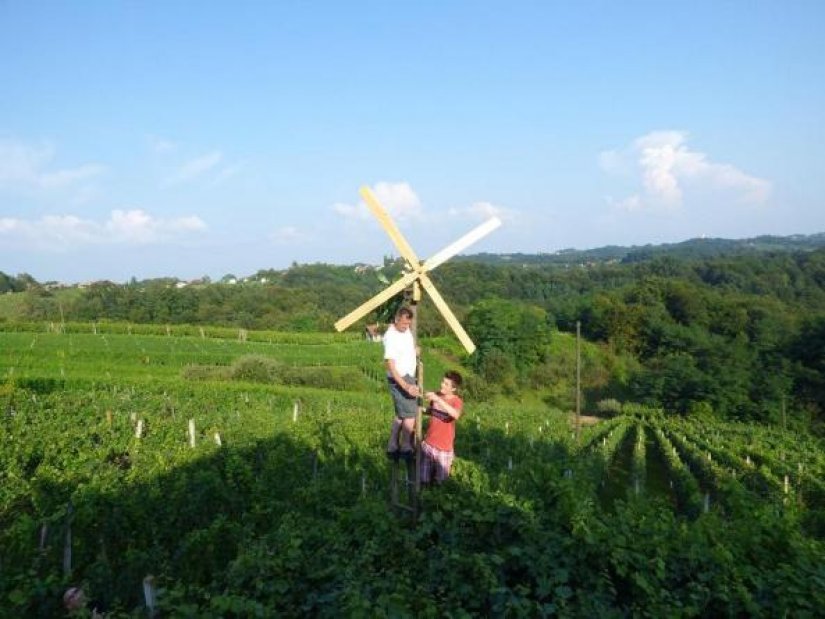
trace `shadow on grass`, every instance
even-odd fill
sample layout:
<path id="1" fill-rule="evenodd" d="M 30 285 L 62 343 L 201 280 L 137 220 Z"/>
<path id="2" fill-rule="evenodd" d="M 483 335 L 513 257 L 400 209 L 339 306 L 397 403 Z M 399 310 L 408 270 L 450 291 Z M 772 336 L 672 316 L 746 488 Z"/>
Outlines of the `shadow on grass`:
<path id="1" fill-rule="evenodd" d="M 567 444 L 514 437 L 468 425 L 453 479 L 422 494 L 422 515 L 415 523 L 390 511 L 386 502 L 389 465 L 377 454 L 366 451 L 320 424 L 312 442 L 284 434 L 238 446 L 229 445 L 150 480 L 122 484 L 105 491 L 51 483 L 32 470 L 31 491 L 0 515 L 8 544 L 2 549 L 0 591 L 7 616 L 61 617 L 60 597 L 67 584 L 82 583 L 116 615 L 139 615 L 143 603 L 141 584 L 147 574 L 154 575 L 160 588 L 159 603 L 164 616 L 220 617 L 277 616 L 443 616 L 448 613 L 493 616 L 621 616 L 642 612 L 665 614 L 678 604 L 687 616 L 774 613 L 804 609 L 823 600 L 823 549 L 800 537 L 791 520 L 762 511 L 750 512 L 751 522 L 727 522 L 709 515 L 694 522 L 680 521 L 672 511 L 652 502 L 618 500 L 609 516 L 599 510 L 591 482 L 564 475 L 575 459 Z M 62 567 L 67 520 L 64 507 L 72 501 L 72 575 L 64 578 Z M 126 453 L 86 465 L 126 472 L 142 462 Z M 51 525 L 38 551 L 42 523 Z"/>

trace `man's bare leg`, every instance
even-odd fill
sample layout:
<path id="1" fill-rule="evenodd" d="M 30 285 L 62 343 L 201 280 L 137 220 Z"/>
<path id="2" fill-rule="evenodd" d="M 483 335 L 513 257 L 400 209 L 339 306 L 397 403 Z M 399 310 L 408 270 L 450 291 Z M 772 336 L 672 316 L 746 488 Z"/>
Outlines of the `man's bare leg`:
<path id="1" fill-rule="evenodd" d="M 404 418 L 401 422 L 401 428 L 400 451 L 408 451 L 412 449 L 412 445 L 415 426 L 415 418 Z"/>
<path id="2" fill-rule="evenodd" d="M 394 452 L 398 450 L 399 437 L 399 433 L 402 427 L 402 423 L 400 419 L 396 417 L 393 420 L 391 427 L 391 431 L 389 441 L 387 447 L 387 452 Z"/>

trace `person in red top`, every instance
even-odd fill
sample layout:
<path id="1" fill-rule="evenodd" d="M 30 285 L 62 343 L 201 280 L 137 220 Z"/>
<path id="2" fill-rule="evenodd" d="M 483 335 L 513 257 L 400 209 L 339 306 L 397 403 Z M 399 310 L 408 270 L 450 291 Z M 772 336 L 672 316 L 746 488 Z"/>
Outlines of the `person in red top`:
<path id="1" fill-rule="evenodd" d="M 460 388 L 462 381 L 461 375 L 454 371 L 447 371 L 442 379 L 439 392 L 426 392 L 425 397 L 429 404 L 426 411 L 431 417 L 424 440 L 421 445 L 420 482 L 427 485 L 433 481 L 441 483 L 449 476 L 454 456 L 455 423 L 462 414 L 463 402 L 456 392 Z"/>

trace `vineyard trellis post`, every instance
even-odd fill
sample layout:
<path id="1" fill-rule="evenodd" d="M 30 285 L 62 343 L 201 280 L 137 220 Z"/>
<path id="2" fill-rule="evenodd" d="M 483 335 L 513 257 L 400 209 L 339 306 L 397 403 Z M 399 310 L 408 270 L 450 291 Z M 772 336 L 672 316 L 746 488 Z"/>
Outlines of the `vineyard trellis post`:
<path id="1" fill-rule="evenodd" d="M 413 336 L 417 343 L 418 304 L 423 288 L 464 347 L 469 355 L 477 348 L 431 280 L 428 273 L 500 226 L 502 222 L 496 217 L 491 218 L 462 237 L 424 261 L 420 260 L 385 209 L 368 187 L 361 187 L 360 193 L 366 205 L 393 242 L 405 262 L 405 271 L 399 279 L 339 320 L 334 325 L 337 331 L 342 331 L 397 295 L 407 290 L 413 312 Z M 413 494 L 411 507 L 398 504 L 398 464 L 393 468 L 391 497 L 395 506 L 410 508 L 417 516 L 419 483 L 418 472 L 421 460 L 421 418 L 423 401 L 419 395 L 419 405 L 416 420 L 416 448 L 414 481 L 410 486 Z M 419 362 L 417 382 L 423 395 L 423 367 Z M 410 484 L 408 467 L 407 483 Z"/>
<path id="2" fill-rule="evenodd" d="M 65 578 L 71 576 L 72 570 L 72 547 L 73 543 L 72 538 L 72 525 L 74 517 L 74 505 L 70 499 L 66 507 L 64 548 L 63 557 L 63 573 Z"/>
<path id="3" fill-rule="evenodd" d="M 581 334 L 581 324 L 579 320 L 576 323 L 576 443 L 579 444 L 580 440 L 581 416 L 581 350 L 580 346 Z"/>

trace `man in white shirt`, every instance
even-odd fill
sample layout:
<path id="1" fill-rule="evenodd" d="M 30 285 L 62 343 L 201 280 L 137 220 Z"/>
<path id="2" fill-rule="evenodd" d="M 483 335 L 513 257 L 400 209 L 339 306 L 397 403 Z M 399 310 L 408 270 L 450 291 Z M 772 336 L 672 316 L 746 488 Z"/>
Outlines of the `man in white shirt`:
<path id="1" fill-rule="evenodd" d="M 418 405 L 419 390 L 416 381 L 417 352 L 414 339 L 410 327 L 413 316 L 412 311 L 406 307 L 402 307 L 395 316 L 394 324 L 390 325 L 384 336 L 384 356 L 387 372 L 387 379 L 395 410 L 395 417 L 392 424 L 387 450 L 387 456 L 395 460 L 399 457 L 410 459 L 413 453 L 412 442 Z"/>

